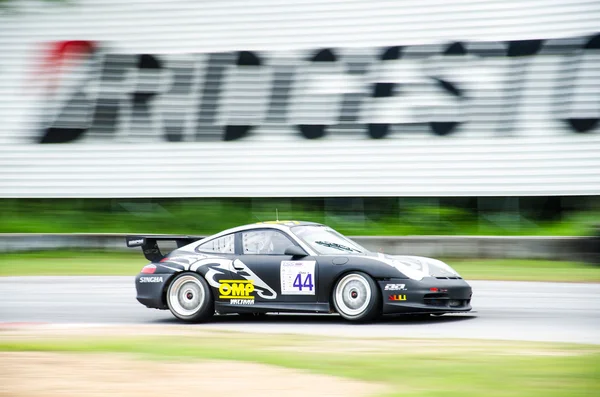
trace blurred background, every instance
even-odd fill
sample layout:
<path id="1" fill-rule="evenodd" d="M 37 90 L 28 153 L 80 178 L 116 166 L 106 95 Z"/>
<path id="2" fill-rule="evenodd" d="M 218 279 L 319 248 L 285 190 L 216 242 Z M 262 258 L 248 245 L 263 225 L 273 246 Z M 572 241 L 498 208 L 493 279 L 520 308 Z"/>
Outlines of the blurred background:
<path id="1" fill-rule="evenodd" d="M 58 1 L 3 1 L 0 10 L 2 60 L 0 64 L 0 232 L 81 232 L 210 233 L 242 223 L 274 219 L 276 208 L 283 217 L 326 222 L 350 235 L 594 235 L 600 222 L 600 79 L 599 3 L 592 1 L 553 2 L 535 1 L 440 2 L 386 1 L 294 1 L 277 4 L 267 1 L 222 1 L 118 2 L 86 0 Z"/>
<path id="2" fill-rule="evenodd" d="M 208 235 L 237 225 L 277 219 L 293 219 L 325 223 L 374 250 L 397 254 L 417 254 L 447 259 L 467 279 L 600 282 L 600 101 L 600 2 L 593 0 L 552 1 L 542 0 L 287 0 L 171 0 L 92 0 L 44 1 L 0 0 L 0 275 L 133 275 L 144 262 L 139 252 L 126 256 L 123 233 L 147 233 Z M 598 327 L 598 292 L 591 286 L 586 294 L 543 295 L 545 287 L 530 293 L 534 300 L 589 306 L 569 332 L 588 332 L 581 340 L 598 342 L 590 330 Z M 562 395 L 592 395 L 598 388 L 598 352 L 589 362 L 575 361 L 572 374 L 585 373 L 589 380 L 581 384 L 577 374 Z M 512 284 L 498 289 L 477 284 L 482 292 L 481 309 L 500 310 L 495 318 L 507 318 L 503 298 L 521 295 Z M 571 306 L 559 315 L 548 307 L 541 319 L 528 312 L 522 316 L 538 321 L 522 327 L 539 336 L 574 312 Z M 497 378 L 512 380 L 494 387 L 494 378 L 482 382 L 482 389 L 494 396 L 510 384 L 518 390 L 541 390 L 539 385 L 519 386 L 520 372 Z M 490 363 L 492 353 L 481 359 L 490 374 L 522 368 L 541 371 L 545 367 L 530 362 Z M 553 378 L 568 358 L 530 379 Z M 11 298 L 31 289 L 0 284 Z M 4 321 L 26 318 L 4 306 Z M 451 367 L 439 379 L 461 379 Z M 367 361 L 375 377 L 388 372 Z M 528 311 L 528 304 L 520 300 L 511 307 Z M 486 292 L 500 298 L 486 307 Z M 104 309 L 109 322 L 119 315 Z M 424 357 L 422 374 L 431 370 Z M 327 368 L 343 368 L 337 361 Z"/>

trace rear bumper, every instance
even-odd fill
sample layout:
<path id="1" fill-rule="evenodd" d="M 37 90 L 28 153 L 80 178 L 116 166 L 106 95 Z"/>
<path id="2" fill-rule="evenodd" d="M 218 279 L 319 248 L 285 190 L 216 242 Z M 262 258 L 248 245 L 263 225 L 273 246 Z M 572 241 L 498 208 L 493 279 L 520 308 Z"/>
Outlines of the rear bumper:
<path id="1" fill-rule="evenodd" d="M 166 293 L 166 288 L 169 282 L 174 275 L 175 274 L 138 274 L 135 279 L 136 293 L 136 299 L 142 304 L 149 308 L 164 309 L 168 309 L 168 308 L 164 299 L 164 293 Z"/>
<path id="2" fill-rule="evenodd" d="M 383 314 L 402 313 L 439 313 L 466 312 L 472 309 L 471 305 L 472 289 L 468 283 L 461 279 L 439 279 L 432 277 L 427 277 L 420 281 L 405 279 L 399 279 L 379 281 L 383 302 Z"/>

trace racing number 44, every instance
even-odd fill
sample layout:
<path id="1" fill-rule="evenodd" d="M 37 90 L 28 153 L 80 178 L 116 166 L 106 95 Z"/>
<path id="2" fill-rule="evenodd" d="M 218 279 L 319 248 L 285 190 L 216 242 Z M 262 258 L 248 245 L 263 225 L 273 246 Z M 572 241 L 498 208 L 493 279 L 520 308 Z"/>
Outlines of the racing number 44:
<path id="1" fill-rule="evenodd" d="M 317 287 L 317 279 L 315 271 L 315 267 L 316 261 L 282 261 L 280 269 L 281 285 L 281 290 L 283 295 L 314 295 Z"/>
<path id="2" fill-rule="evenodd" d="M 306 276 L 303 281 L 302 278 L 302 274 L 298 273 L 292 285 L 293 287 L 298 288 L 299 291 L 302 291 L 303 288 L 308 288 L 309 292 L 313 290 L 314 286 L 312 278 L 312 274 L 306 274 Z"/>

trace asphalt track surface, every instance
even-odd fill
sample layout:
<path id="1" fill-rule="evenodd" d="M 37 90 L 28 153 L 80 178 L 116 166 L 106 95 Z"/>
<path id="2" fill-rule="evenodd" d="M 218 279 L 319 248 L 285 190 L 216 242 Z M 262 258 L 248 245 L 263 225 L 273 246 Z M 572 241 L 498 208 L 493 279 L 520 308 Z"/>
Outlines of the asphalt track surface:
<path id="1" fill-rule="evenodd" d="M 294 333 L 357 337 L 395 337 L 488 339 L 565 342 L 600 344 L 600 284 L 482 281 L 472 281 L 474 312 L 421 319 L 402 317 L 386 317 L 374 324 L 357 325 L 348 323 L 336 315 L 272 315 L 256 318 L 243 318 L 237 315 L 215 316 L 210 323 L 188 325 L 192 327 L 233 331 L 276 333 Z M 0 277 L 0 325 L 19 323 L 97 324 L 123 324 L 180 325 L 169 312 L 145 308 L 136 301 L 133 277 L 72 277 Z"/>

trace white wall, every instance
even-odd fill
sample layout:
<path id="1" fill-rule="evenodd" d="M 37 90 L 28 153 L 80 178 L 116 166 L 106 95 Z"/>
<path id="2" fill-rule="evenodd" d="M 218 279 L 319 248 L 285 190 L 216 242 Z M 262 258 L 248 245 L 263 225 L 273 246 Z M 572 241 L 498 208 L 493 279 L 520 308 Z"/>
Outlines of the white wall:
<path id="1" fill-rule="evenodd" d="M 600 195 L 600 51 L 596 37 L 600 29 L 600 1 L 293 1 L 146 1 L 76 0 L 74 5 L 61 6 L 19 2 L 16 11 L 0 14 L 0 197 L 354 196 Z M 60 64 L 46 62 L 50 49 L 69 39 L 93 42 L 94 51 Z M 299 125 L 327 125 L 324 137 L 309 140 L 300 133 Z M 223 142 L 227 125 L 253 126 L 247 135 Z M 236 65 L 237 51 L 252 51 L 260 61 L 260 66 Z M 390 124 L 386 138 L 372 139 L 367 124 Z M 325 48 L 335 53 L 335 62 L 310 62 L 311 57 Z M 430 126 L 431 122 L 456 124 L 446 136 L 438 136 Z M 380 56 L 393 46 L 402 46 L 398 56 L 392 49 L 384 61 Z M 543 40 L 529 52 L 526 40 Z M 152 55 L 140 69 L 140 54 Z M 389 96 L 373 98 L 374 89 Z M 577 133 L 568 120 L 585 130 Z"/>

